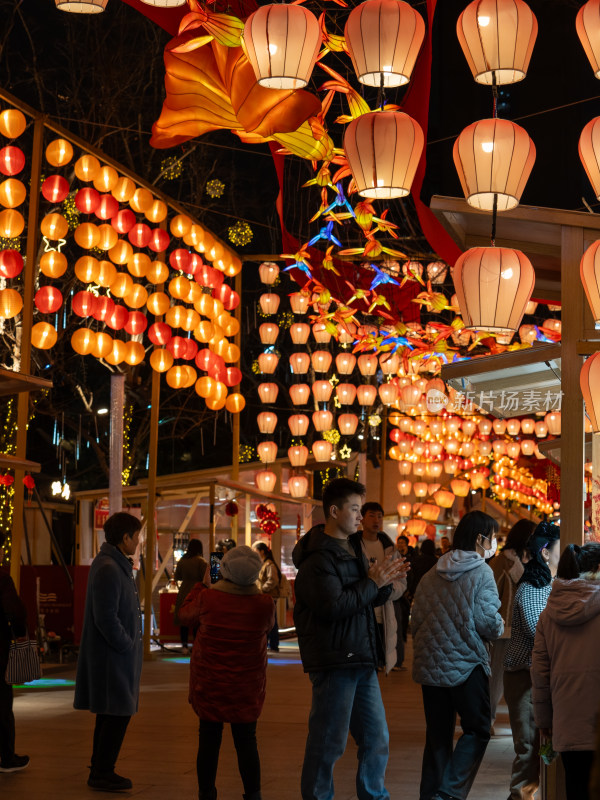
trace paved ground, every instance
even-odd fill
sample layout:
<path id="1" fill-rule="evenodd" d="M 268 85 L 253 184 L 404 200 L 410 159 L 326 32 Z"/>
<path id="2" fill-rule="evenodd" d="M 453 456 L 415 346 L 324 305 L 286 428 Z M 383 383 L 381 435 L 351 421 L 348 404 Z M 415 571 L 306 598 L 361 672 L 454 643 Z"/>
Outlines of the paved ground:
<path id="1" fill-rule="evenodd" d="M 140 709 L 130 725 L 117 770 L 132 779 L 135 787 L 128 795 L 153 800 L 194 800 L 197 796 L 195 769 L 197 720 L 187 702 L 188 659 L 171 656 L 162 656 L 144 665 Z M 18 774 L 0 774 L 0 798 L 8 800 L 71 800 L 103 796 L 90 791 L 85 784 L 90 754 L 93 716 L 72 708 L 72 686 L 18 690 L 14 706 L 17 719 L 17 751 L 31 755 L 31 767 Z M 299 779 L 310 699 L 309 680 L 303 673 L 295 643 L 285 643 L 281 653 L 270 658 L 267 698 L 259 726 L 259 744 L 262 763 L 264 800 L 299 800 Z M 420 691 L 407 672 L 395 672 L 380 680 L 391 734 L 391 753 L 386 782 L 393 800 L 417 800 L 424 728 Z M 512 747 L 505 708 L 501 707 L 496 730 L 504 735 L 492 738 L 471 796 L 472 800 L 507 800 Z M 218 780 L 219 800 L 241 800 L 242 792 L 229 731 L 224 736 Z M 355 749 L 351 741 L 345 754 L 336 767 L 336 800 L 354 800 Z M 48 677 L 73 681 L 73 667 L 48 670 Z"/>

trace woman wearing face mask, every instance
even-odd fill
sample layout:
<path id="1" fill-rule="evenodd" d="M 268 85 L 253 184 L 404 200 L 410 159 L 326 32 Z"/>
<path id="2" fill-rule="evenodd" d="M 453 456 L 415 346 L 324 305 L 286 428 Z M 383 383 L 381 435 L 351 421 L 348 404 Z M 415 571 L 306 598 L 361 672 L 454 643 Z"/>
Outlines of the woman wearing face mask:
<path id="1" fill-rule="evenodd" d="M 591 797 L 589 783 L 594 754 L 595 738 L 600 702 L 600 655 L 598 645 L 600 638 L 600 543 L 589 543 L 582 546 L 568 545 L 560 558 L 557 575 L 545 609 L 540 616 L 536 632 L 531 668 L 534 715 L 543 737 L 551 737 L 554 750 L 561 753 L 564 768 L 567 800 L 587 800 Z"/>
<path id="2" fill-rule="evenodd" d="M 412 607 L 411 625 L 414 641 L 413 679 L 422 685 L 423 700 L 427 727 L 420 788 L 420 800 L 466 800 L 489 742 L 491 725 L 489 683 L 490 670 L 487 643 L 498 638 L 503 633 L 503 622 L 498 611 L 500 602 L 493 574 L 484 561 L 495 552 L 498 522 L 481 511 L 471 511 L 462 518 L 454 533 L 451 550 L 440 557 L 436 565 L 423 576 L 417 588 Z M 458 714 L 463 733 L 454 746 L 454 727 Z"/>
<path id="3" fill-rule="evenodd" d="M 511 775 L 509 800 L 532 800 L 539 786 L 539 732 L 534 722 L 530 671 L 536 626 L 550 594 L 552 581 L 556 574 L 560 552 L 560 529 L 556 526 L 543 521 L 535 529 L 527 545 L 528 562 L 524 566 L 524 571 L 514 598 L 510 642 L 507 649 L 504 662 L 504 695 L 508 708 L 515 753 Z"/>

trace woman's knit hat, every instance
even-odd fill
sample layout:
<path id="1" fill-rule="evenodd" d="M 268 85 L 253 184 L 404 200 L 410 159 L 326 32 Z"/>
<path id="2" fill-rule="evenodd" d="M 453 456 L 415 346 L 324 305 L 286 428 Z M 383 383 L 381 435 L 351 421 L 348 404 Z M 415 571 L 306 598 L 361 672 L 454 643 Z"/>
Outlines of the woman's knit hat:
<path id="1" fill-rule="evenodd" d="M 247 586 L 256 582 L 262 565 L 259 555 L 251 548 L 245 545 L 241 545 L 233 548 L 225 553 L 221 561 L 221 566 L 220 573 L 223 578 L 241 586 Z"/>

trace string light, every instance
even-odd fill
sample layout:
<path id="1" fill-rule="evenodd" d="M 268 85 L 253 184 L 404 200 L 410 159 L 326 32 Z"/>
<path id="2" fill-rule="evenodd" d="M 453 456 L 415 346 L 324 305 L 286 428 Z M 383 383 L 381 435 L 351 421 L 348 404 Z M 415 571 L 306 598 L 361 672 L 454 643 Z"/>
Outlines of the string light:
<path id="1" fill-rule="evenodd" d="M 73 231 L 78 227 L 80 219 L 80 213 L 75 204 L 74 194 L 72 191 L 65 199 L 61 205 L 61 212 L 67 220 L 69 227 L 69 231 Z"/>
<path id="2" fill-rule="evenodd" d="M 174 156 L 169 156 L 160 162 L 161 175 L 165 180 L 174 180 L 181 176 L 183 172 L 183 166 L 180 159 Z"/>
<path id="3" fill-rule="evenodd" d="M 249 244 L 253 238 L 253 232 L 249 224 L 245 221 L 238 221 L 232 226 L 228 228 L 228 238 L 233 244 L 239 247 Z"/>
<path id="4" fill-rule="evenodd" d="M 239 453 L 239 462 L 242 463 L 254 461 L 257 457 L 256 453 L 255 448 L 249 445 L 241 445 Z"/>
<path id="5" fill-rule="evenodd" d="M 123 444 L 124 464 L 122 472 L 122 485 L 128 486 L 133 468 L 133 455 L 131 443 L 131 427 L 133 415 L 133 406 L 129 405 L 125 411 L 123 425 Z"/>
<path id="6" fill-rule="evenodd" d="M 294 322 L 294 314 L 290 311 L 285 311 L 277 315 L 276 319 L 279 326 L 281 330 L 288 330 Z M 276 286 L 279 281 L 279 275 L 277 280 L 272 286 Z"/>
<path id="7" fill-rule="evenodd" d="M 206 184 L 206 193 L 214 199 L 222 196 L 225 190 L 225 184 L 217 179 L 213 179 Z"/>

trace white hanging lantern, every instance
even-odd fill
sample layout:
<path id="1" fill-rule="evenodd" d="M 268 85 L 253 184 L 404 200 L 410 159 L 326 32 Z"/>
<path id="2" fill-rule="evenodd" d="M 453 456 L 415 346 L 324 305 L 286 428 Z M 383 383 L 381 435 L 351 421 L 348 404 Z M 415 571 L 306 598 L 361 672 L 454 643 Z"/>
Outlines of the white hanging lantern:
<path id="1" fill-rule="evenodd" d="M 276 342 L 279 332 L 279 326 L 274 323 L 267 322 L 260 325 L 259 328 L 259 335 L 262 343 L 266 345 L 271 345 Z"/>
<path id="2" fill-rule="evenodd" d="M 333 420 L 333 416 L 331 412 L 326 410 L 315 411 L 312 415 L 313 424 L 316 430 L 320 432 L 329 430 L 332 428 Z"/>
<path id="3" fill-rule="evenodd" d="M 304 344 L 307 342 L 310 331 L 310 326 L 305 323 L 295 323 L 290 326 L 290 333 L 292 340 L 294 344 Z"/>
<path id="4" fill-rule="evenodd" d="M 309 452 L 307 447 L 303 445 L 294 445 L 288 449 L 288 457 L 290 462 L 293 467 L 300 467 L 306 464 Z"/>
<path id="5" fill-rule="evenodd" d="M 259 274 L 262 284 L 271 285 L 275 283 L 279 274 L 279 268 L 277 264 L 273 262 L 264 262 L 259 265 Z"/>
<path id="6" fill-rule="evenodd" d="M 258 456 L 262 463 L 271 463 L 275 461 L 277 456 L 277 444 L 271 440 L 266 442 L 262 442 L 258 444 L 257 449 Z"/>
<path id="7" fill-rule="evenodd" d="M 57 9 L 73 13 L 92 14 L 102 13 L 105 10 L 108 0 L 56 0 L 56 5 Z M 179 5 L 183 4 L 186 0 L 182 0 L 177 4 Z"/>
<path id="8" fill-rule="evenodd" d="M 306 435 L 309 424 L 309 419 L 307 415 L 303 414 L 292 414 L 288 420 L 288 425 L 293 436 L 302 437 Z"/>
<path id="9" fill-rule="evenodd" d="M 313 442 L 312 451 L 316 461 L 321 462 L 325 462 L 330 460 L 332 455 L 333 447 L 331 443 L 325 440 L 317 440 Z"/>
<path id="10" fill-rule="evenodd" d="M 294 476 L 288 479 L 288 487 L 290 495 L 295 498 L 307 497 L 308 483 L 308 479 L 304 476 Z"/>
<path id="11" fill-rule="evenodd" d="M 257 472 L 255 476 L 255 484 L 260 491 L 271 493 L 275 487 L 277 476 L 275 472 L 265 469 Z"/>
<path id="12" fill-rule="evenodd" d="M 272 434 L 276 428 L 278 417 L 273 411 L 263 411 L 257 415 L 257 420 L 260 432 L 264 434 Z"/>

